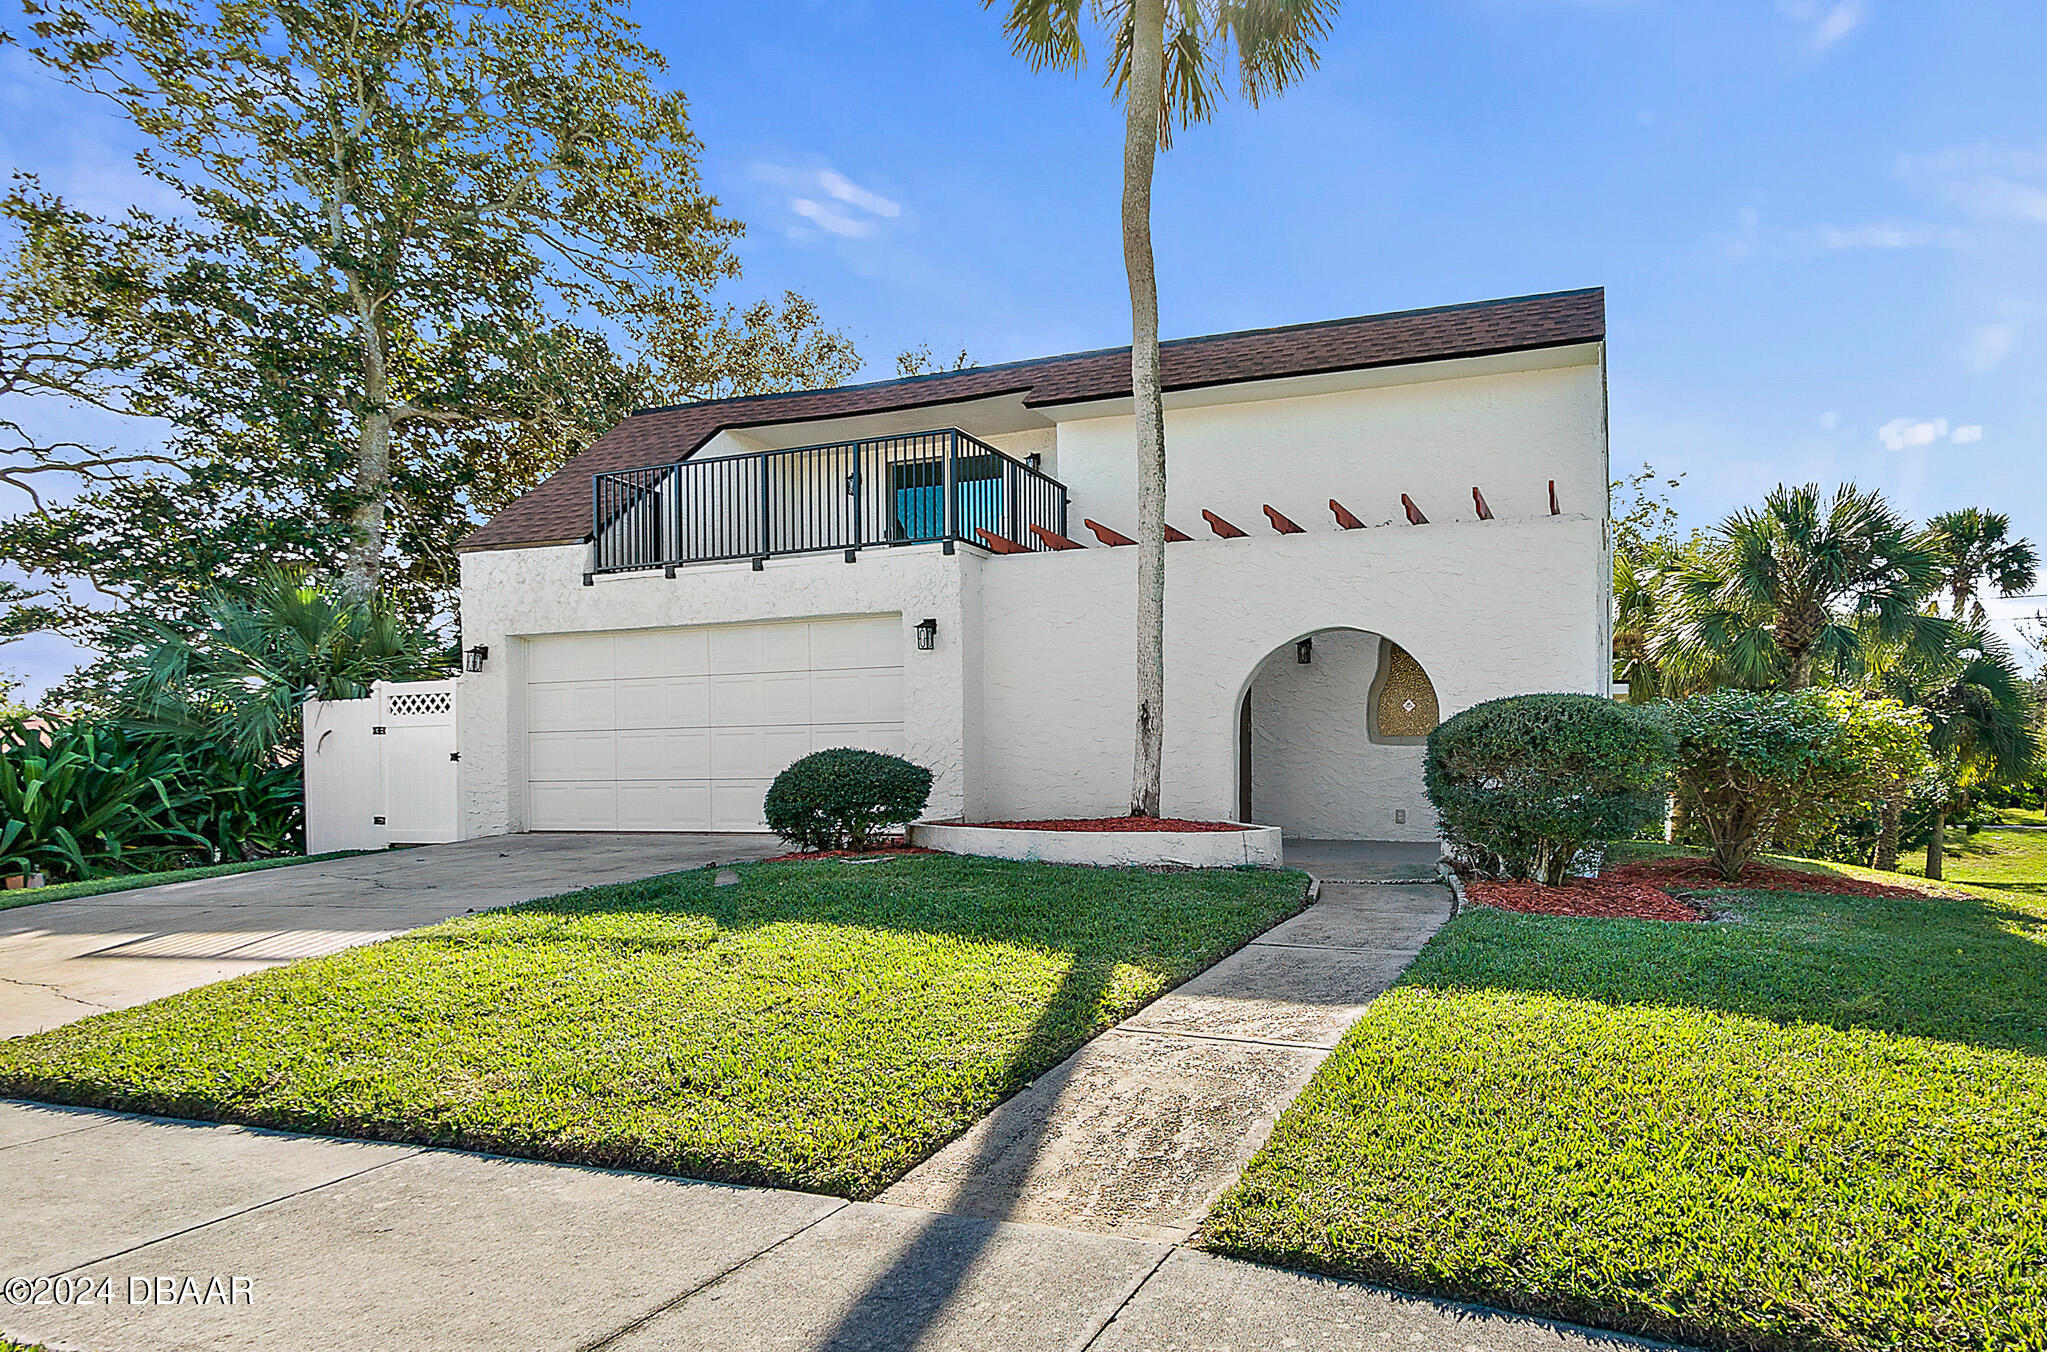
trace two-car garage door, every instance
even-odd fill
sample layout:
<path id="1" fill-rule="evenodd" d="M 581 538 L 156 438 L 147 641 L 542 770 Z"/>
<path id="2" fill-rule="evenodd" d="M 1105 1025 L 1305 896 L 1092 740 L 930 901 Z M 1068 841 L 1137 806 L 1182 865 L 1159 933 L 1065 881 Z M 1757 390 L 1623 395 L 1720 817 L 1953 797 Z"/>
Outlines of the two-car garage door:
<path id="1" fill-rule="evenodd" d="M 529 640 L 526 699 L 527 822 L 529 830 L 746 831 L 763 829 L 762 802 L 772 778 L 791 762 L 815 750 L 852 745 L 901 754 L 903 741 L 902 632 L 899 615 L 551 636 Z"/>

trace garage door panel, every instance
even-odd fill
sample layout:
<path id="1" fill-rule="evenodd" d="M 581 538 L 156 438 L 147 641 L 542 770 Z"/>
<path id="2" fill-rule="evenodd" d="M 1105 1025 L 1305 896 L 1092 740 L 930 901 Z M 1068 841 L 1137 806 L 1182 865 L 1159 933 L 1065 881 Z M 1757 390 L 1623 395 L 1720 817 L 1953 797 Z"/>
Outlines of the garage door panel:
<path id="1" fill-rule="evenodd" d="M 582 682 L 533 684 L 528 689 L 528 727 L 530 731 L 543 732 L 583 729 L 609 729 L 617 725 L 616 686 L 610 681 L 586 681 Z"/>
<path id="2" fill-rule="evenodd" d="M 616 723 L 619 728 L 665 728 L 689 726 L 702 727 L 710 723 L 710 680 L 705 676 L 677 677 L 623 680 L 616 683 Z"/>
<path id="3" fill-rule="evenodd" d="M 617 788 L 618 829 L 630 831 L 675 831 L 702 830 L 711 819 L 711 784 L 706 780 L 672 782 L 622 783 Z"/>
<path id="4" fill-rule="evenodd" d="M 617 777 L 614 734 L 610 731 L 586 732 L 531 734 L 528 739 L 528 773 L 535 781 L 611 781 Z"/>
<path id="5" fill-rule="evenodd" d="M 529 826 L 539 830 L 760 830 L 762 801 L 772 778 L 793 761 L 819 748 L 854 746 L 900 753 L 902 745 L 902 617 L 887 617 L 655 630 L 532 639 L 528 696 Z"/>
<path id="6" fill-rule="evenodd" d="M 700 677 L 709 674 L 708 636 L 702 629 L 664 629 L 628 632 L 617 635 L 614 642 L 615 674 L 622 679 L 636 676 L 655 677 Z"/>
<path id="7" fill-rule="evenodd" d="M 608 634 L 551 637 L 532 641 L 528 645 L 528 680 L 534 682 L 583 681 L 609 680 L 614 674 L 612 662 L 613 637 Z"/>
<path id="8" fill-rule="evenodd" d="M 903 658 L 902 622 L 898 616 L 812 622 L 811 627 L 811 666 L 818 669 L 899 666 Z"/>
<path id="9" fill-rule="evenodd" d="M 621 731 L 617 735 L 617 778 L 624 781 L 643 780 L 702 779 L 711 776 L 710 732 L 702 728 Z"/>

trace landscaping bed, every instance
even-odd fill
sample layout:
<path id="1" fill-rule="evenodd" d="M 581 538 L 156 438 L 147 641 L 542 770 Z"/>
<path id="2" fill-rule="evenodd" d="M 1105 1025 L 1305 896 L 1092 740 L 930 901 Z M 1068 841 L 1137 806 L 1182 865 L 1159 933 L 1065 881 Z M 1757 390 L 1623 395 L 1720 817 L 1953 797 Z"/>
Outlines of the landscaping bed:
<path id="1" fill-rule="evenodd" d="M 207 878 L 286 867 L 349 857 L 363 852 L 357 851 L 339 851 L 311 856 L 291 856 L 148 873 L 116 875 L 31 889 L 0 890 L 0 910 L 70 898 L 92 896 Z"/>
<path id="2" fill-rule="evenodd" d="M 712 868 L 594 889 L 476 915 L 0 1044 L 0 1092 L 36 1099 L 476 1150 L 870 1197 L 1092 1036 L 1305 905 L 1305 875 L 1265 870 L 1150 875 L 929 855 L 737 866 L 738 886 L 716 887 Z"/>
<path id="3" fill-rule="evenodd" d="M 2019 894 L 1863 895 L 1808 888 L 1718 892 L 1745 920 L 1741 925 L 1624 925 L 1468 907 L 1439 933 L 1398 985 L 1377 1000 L 1288 1112 L 1204 1228 L 1206 1243 L 1226 1253 L 1698 1344 L 1782 1352 L 2047 1346 L 2047 1339 L 2047 931 L 2047 902 Z M 1786 870 L 1801 884 L 1858 880 Z"/>
<path id="4" fill-rule="evenodd" d="M 1705 858 L 1672 857 L 1659 860 L 1612 864 L 1602 870 L 1602 879 L 1695 891 L 1729 889 L 1768 890 L 1884 898 L 1919 898 L 1937 895 L 1962 895 L 1919 880 L 1911 883 L 1885 883 L 1839 873 L 1801 871 L 1752 863 L 1743 867 L 1738 883 L 1727 883 Z"/>
<path id="5" fill-rule="evenodd" d="M 1705 912 L 1655 886 L 1603 876 L 1598 878 L 1573 878 L 1557 888 L 1533 882 L 1469 879 L 1463 884 L 1468 902 L 1523 913 L 1573 917 L 1621 918 L 1673 922 L 1698 922 L 1709 918 Z"/>

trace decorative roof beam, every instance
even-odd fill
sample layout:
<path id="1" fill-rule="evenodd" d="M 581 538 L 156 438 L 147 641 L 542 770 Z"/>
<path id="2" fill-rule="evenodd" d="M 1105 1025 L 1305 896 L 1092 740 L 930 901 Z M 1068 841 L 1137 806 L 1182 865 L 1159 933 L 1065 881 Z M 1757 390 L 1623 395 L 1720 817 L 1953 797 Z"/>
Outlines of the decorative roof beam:
<path id="1" fill-rule="evenodd" d="M 1480 520 L 1493 520 L 1494 516 L 1480 490 L 1477 486 L 1473 486 L 1471 490 L 1476 512 Z"/>
<path id="2" fill-rule="evenodd" d="M 1262 509 L 1275 531 L 1282 534 L 1304 533 L 1303 528 L 1269 505 L 1264 505 Z"/>
<path id="3" fill-rule="evenodd" d="M 984 528 L 976 527 L 975 532 L 987 549 L 996 554 L 1020 554 L 1032 552 L 1028 547 Z"/>
<path id="4" fill-rule="evenodd" d="M 1098 536 L 1103 545 L 1112 547 L 1136 545 L 1137 541 L 1091 519 L 1084 519 L 1083 525 Z"/>
<path id="5" fill-rule="evenodd" d="M 1058 551 L 1084 549 L 1085 545 L 1036 524 L 1030 524 L 1029 529 L 1051 550 Z"/>
<path id="6" fill-rule="evenodd" d="M 1216 536 L 1223 539 L 1245 538 L 1247 533 L 1208 509 L 1202 509 L 1202 515 Z"/>
<path id="7" fill-rule="evenodd" d="M 1560 515 L 1560 507 L 1556 489 L 1556 481 L 1552 479 L 1548 483 L 1549 505 L 1551 515 Z"/>
<path id="8" fill-rule="evenodd" d="M 1362 529 L 1366 525 L 1339 502 L 1332 498 L 1328 505 L 1340 527 L 1346 530 Z"/>
<path id="9" fill-rule="evenodd" d="M 1428 524 L 1428 519 L 1421 511 L 1408 494 L 1402 492 L 1401 500 L 1408 522 L 1415 525 Z"/>

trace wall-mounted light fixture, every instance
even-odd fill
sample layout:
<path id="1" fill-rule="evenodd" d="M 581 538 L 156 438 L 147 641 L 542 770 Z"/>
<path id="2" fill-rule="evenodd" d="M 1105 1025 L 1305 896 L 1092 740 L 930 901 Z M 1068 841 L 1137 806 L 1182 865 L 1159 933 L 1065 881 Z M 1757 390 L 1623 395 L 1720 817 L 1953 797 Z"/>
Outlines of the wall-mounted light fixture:
<path id="1" fill-rule="evenodd" d="M 930 651 L 934 649 L 937 626 L 936 618 L 924 618 L 915 627 L 917 649 L 921 651 Z"/>
<path id="2" fill-rule="evenodd" d="M 469 648 L 465 651 L 465 670 L 472 673 L 479 672 L 483 669 L 489 656 L 489 649 L 487 645 L 477 645 Z"/>
<path id="3" fill-rule="evenodd" d="M 1296 659 L 1298 664 L 1310 664 L 1312 660 L 1312 636 L 1298 641 L 1296 647 Z"/>
<path id="4" fill-rule="evenodd" d="M 1030 453 L 1025 458 L 1026 465 L 1033 470 L 1041 469 L 1042 465 L 1043 457 L 1041 453 Z"/>

